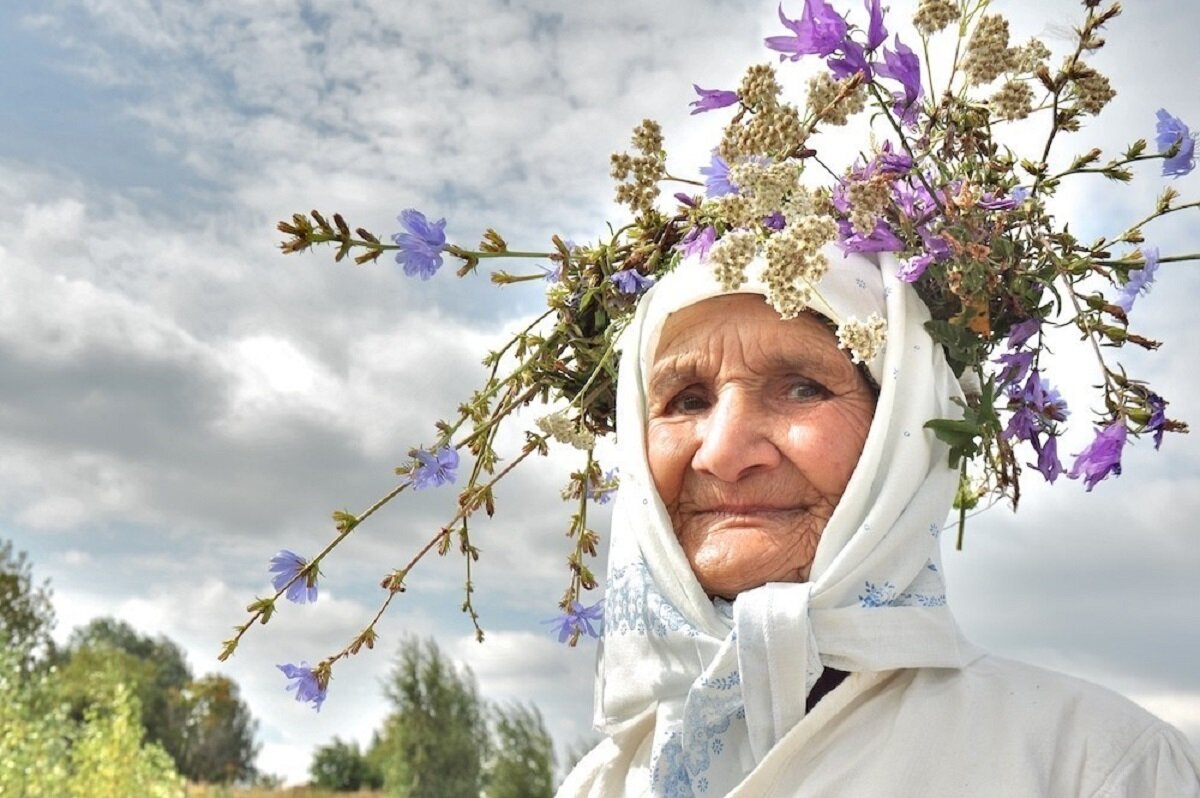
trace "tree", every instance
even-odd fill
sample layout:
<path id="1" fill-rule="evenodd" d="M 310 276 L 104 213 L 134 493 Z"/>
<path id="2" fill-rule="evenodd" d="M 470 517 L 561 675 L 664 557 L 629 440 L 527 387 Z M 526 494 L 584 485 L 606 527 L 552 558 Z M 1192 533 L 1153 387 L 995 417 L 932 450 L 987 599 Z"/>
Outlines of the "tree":
<path id="1" fill-rule="evenodd" d="M 421 641 L 410 638 L 401 643 L 397 661 L 384 686 L 385 692 L 393 707 L 375 751 L 368 756 L 381 762 L 385 787 L 390 795 L 400 798 L 478 798 L 482 785 L 482 763 L 488 752 L 488 732 L 483 708 L 472 673 L 466 668 L 458 669 L 440 650 L 433 640 Z"/>
<path id="2" fill-rule="evenodd" d="M 383 786 L 382 775 L 361 751 L 356 743 L 345 743 L 335 737 L 331 743 L 316 749 L 309 771 L 314 786 L 333 791 L 351 792 L 363 789 L 378 789 Z"/>
<path id="3" fill-rule="evenodd" d="M 68 641 L 60 668 L 71 691 L 75 717 L 79 717 L 95 697 L 90 688 L 91 674 L 99 670 L 116 669 L 123 674 L 123 680 L 135 693 L 141 706 L 141 719 L 148 739 L 163 746 L 176 762 L 180 763 L 184 740 L 181 725 L 183 719 L 175 705 L 193 677 L 184 652 L 178 645 L 164 636 L 154 638 L 141 634 L 126 622 L 107 617 L 93 619 L 88 624 L 73 631 Z"/>
<path id="4" fill-rule="evenodd" d="M 107 683 L 112 676 L 128 687 L 141 707 L 141 722 L 148 740 L 161 746 L 171 756 L 178 771 L 194 781 L 219 783 L 246 782 L 255 776 L 253 761 L 258 750 L 254 742 L 256 726 L 233 681 L 217 674 L 194 679 L 182 648 L 165 636 L 152 637 L 138 633 L 131 625 L 113 618 L 99 618 L 72 632 L 59 667 L 63 693 L 71 704 L 73 718 L 82 719 L 90 706 L 98 700 L 97 682 Z"/>
<path id="5" fill-rule="evenodd" d="M 258 748 L 254 741 L 257 724 L 240 698 L 237 685 L 224 675 L 210 674 L 187 684 L 170 703 L 172 718 L 172 736 L 178 743 L 177 763 L 180 772 L 192 780 L 221 783 L 248 782 L 256 773 L 254 763 Z"/>
<path id="6" fill-rule="evenodd" d="M 545 727 L 541 714 L 535 706 L 516 704 L 506 708 L 494 709 L 494 756 L 489 765 L 485 795 L 489 798 L 551 798 L 554 792 L 553 775 L 554 762 L 553 743 Z"/>
<path id="7" fill-rule="evenodd" d="M 0 540 L 0 643 L 6 650 L 19 652 L 21 668 L 28 668 L 36 658 L 53 653 L 53 641 L 51 634 L 55 621 L 51 597 L 52 593 L 48 580 L 39 585 L 35 585 L 28 556 L 23 550 L 14 556 L 12 541 Z"/>

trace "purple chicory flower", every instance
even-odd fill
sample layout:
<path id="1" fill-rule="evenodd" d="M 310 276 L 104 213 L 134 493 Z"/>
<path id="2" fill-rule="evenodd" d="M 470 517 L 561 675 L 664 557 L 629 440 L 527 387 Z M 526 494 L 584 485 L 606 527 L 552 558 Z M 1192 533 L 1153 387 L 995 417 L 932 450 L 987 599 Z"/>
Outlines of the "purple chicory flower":
<path id="1" fill-rule="evenodd" d="M 542 622 L 553 624 L 552 629 L 558 632 L 558 642 L 563 643 L 577 633 L 581 635 L 585 634 L 593 638 L 598 638 L 603 628 L 603 604 L 605 600 L 601 599 L 589 607 L 584 607 L 577 601 L 571 603 L 571 608 L 558 617 Z M 598 626 L 592 626 L 595 621 Z"/>
<path id="2" fill-rule="evenodd" d="M 1086 489 L 1090 492 L 1095 485 L 1111 473 L 1119 476 L 1121 472 L 1120 458 L 1127 438 L 1127 430 L 1123 419 L 1118 419 L 1107 426 L 1099 429 L 1093 441 L 1078 455 L 1068 475 L 1071 479 L 1084 478 Z"/>
<path id="3" fill-rule="evenodd" d="M 677 192 L 672 196 L 682 204 L 690 208 L 694 208 L 698 206 L 697 198 L 682 192 Z"/>
<path id="4" fill-rule="evenodd" d="M 707 225 L 702 227 L 692 227 L 676 247 L 687 257 L 695 257 L 704 262 L 716 238 L 715 226 Z"/>
<path id="5" fill-rule="evenodd" d="M 875 64 L 875 71 L 879 76 L 899 81 L 903 89 L 903 98 L 897 97 L 897 103 L 904 109 L 910 109 L 922 93 L 919 58 L 911 49 L 902 43 L 897 35 L 894 39 L 894 51 L 885 47 L 883 52 L 884 58 L 883 64 Z"/>
<path id="6" fill-rule="evenodd" d="M 1156 142 L 1160 153 L 1167 151 L 1178 142 L 1179 150 L 1174 156 L 1164 159 L 1162 170 L 1164 176 L 1180 177 L 1189 173 L 1195 168 L 1195 138 L 1190 132 L 1188 126 L 1177 117 L 1160 108 L 1157 112 L 1157 133 Z"/>
<path id="7" fill-rule="evenodd" d="M 720 155 L 714 152 L 711 158 L 710 165 L 699 169 L 700 174 L 705 176 L 706 197 L 712 198 L 739 193 L 737 188 L 729 179 L 729 165 Z"/>
<path id="8" fill-rule="evenodd" d="M 302 702 L 312 702 L 314 709 L 319 712 L 322 704 L 326 698 L 327 685 L 322 685 L 321 680 L 312 668 L 305 662 L 301 662 L 299 666 L 291 664 L 276 665 L 283 672 L 286 678 L 294 681 L 286 687 L 289 692 L 294 691 L 296 700 Z"/>
<path id="9" fill-rule="evenodd" d="M 446 225 L 445 217 L 430 224 L 423 213 L 414 209 L 406 209 L 397 217 L 406 231 L 395 234 L 391 238 L 399 247 L 395 257 L 396 262 L 403 266 L 405 274 L 409 276 L 419 276 L 423 281 L 433 276 L 441 266 L 443 261 L 441 254 L 446 248 L 446 239 L 444 229 Z"/>
<path id="10" fill-rule="evenodd" d="M 768 37 L 765 41 L 766 46 L 781 53 L 780 60 L 789 59 L 796 62 L 803 55 L 829 56 L 846 41 L 848 26 L 844 18 L 836 13 L 835 9 L 823 0 L 805 0 L 805 7 L 799 20 L 791 20 L 784 15 L 781 4 L 778 10 L 780 21 L 795 35 Z"/>
<path id="11" fill-rule="evenodd" d="M 270 561 L 269 572 L 276 574 L 271 578 L 276 591 L 283 589 L 290 582 L 285 595 L 288 600 L 298 604 L 313 603 L 318 599 L 317 574 L 314 570 L 292 581 L 298 575 L 303 571 L 308 564 L 307 560 L 289 550 L 284 549 L 279 551 Z"/>
<path id="12" fill-rule="evenodd" d="M 693 83 L 693 87 L 699 98 L 690 103 L 694 110 L 689 113 L 693 115 L 729 106 L 738 102 L 740 98 L 736 91 L 703 89 Z"/>
<path id="13" fill-rule="evenodd" d="M 410 480 L 415 490 L 420 490 L 430 487 L 437 487 L 456 481 L 456 470 L 459 464 L 459 455 L 454 447 L 444 446 L 436 452 L 419 450 L 414 454 L 420 464 L 411 472 Z"/>
<path id="14" fill-rule="evenodd" d="M 867 49 L 873 51 L 886 40 L 888 33 L 884 25 L 883 12 L 881 5 L 881 0 L 863 0 L 869 15 L 869 22 L 867 34 Z"/>
<path id="15" fill-rule="evenodd" d="M 761 220 L 764 227 L 777 231 L 782 230 L 786 225 L 786 219 L 781 211 L 776 211 Z"/>
<path id="16" fill-rule="evenodd" d="M 610 279 L 617 287 L 621 294 L 634 295 L 643 293 L 651 287 L 655 281 L 653 277 L 648 277 L 643 275 L 635 269 L 630 268 L 619 271 L 611 275 Z"/>
<path id="17" fill-rule="evenodd" d="M 1144 245 L 1141 249 L 1145 263 L 1142 269 L 1134 270 L 1129 272 L 1127 281 L 1120 292 L 1114 303 L 1127 313 L 1131 311 L 1134 302 L 1139 294 L 1148 294 L 1156 272 L 1158 268 L 1160 255 L 1157 247 Z"/>

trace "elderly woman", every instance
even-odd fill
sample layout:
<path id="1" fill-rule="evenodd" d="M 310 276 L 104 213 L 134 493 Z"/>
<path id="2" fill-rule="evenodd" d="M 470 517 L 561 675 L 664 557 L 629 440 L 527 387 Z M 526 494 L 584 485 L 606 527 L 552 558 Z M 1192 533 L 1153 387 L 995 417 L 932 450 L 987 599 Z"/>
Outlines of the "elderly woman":
<path id="1" fill-rule="evenodd" d="M 596 723 L 609 736 L 576 767 L 558 793 L 567 796 L 1090 796 L 1200 796 L 1200 762 L 1179 732 L 1119 696 L 1085 682 L 988 655 L 962 637 L 947 604 L 937 541 L 957 484 L 944 447 L 923 425 L 928 419 L 956 415 L 957 380 L 923 327 L 929 313 L 908 284 L 896 279 L 896 261 L 835 254 L 808 313 L 784 321 L 764 299 L 767 289 L 756 274 L 736 293 L 724 292 L 707 267 L 688 261 L 646 295 L 624 340 L 618 396 L 621 487 L 614 514 L 603 641 L 596 690 Z M 887 319 L 887 346 L 860 368 L 842 351 L 830 325 L 873 313 Z"/>

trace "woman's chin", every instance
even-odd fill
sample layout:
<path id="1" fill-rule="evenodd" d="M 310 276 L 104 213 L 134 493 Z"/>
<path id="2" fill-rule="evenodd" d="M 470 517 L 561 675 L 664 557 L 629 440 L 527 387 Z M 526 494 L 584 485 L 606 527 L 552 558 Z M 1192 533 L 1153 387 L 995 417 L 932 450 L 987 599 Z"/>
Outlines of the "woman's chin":
<path id="1" fill-rule="evenodd" d="M 732 600 L 740 593 L 773 582 L 802 582 L 807 580 L 820 530 L 800 532 L 793 529 L 782 535 L 779 530 L 754 526 L 726 526 L 707 535 L 696 545 L 683 536 L 680 541 L 701 586 L 709 596 L 718 596 Z"/>

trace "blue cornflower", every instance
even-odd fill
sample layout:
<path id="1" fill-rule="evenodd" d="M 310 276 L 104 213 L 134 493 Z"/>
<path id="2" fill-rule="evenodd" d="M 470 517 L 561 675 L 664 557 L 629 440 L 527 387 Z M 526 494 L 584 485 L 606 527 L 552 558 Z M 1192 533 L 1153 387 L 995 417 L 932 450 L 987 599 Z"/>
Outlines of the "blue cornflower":
<path id="1" fill-rule="evenodd" d="M 630 295 L 641 294 L 650 288 L 655 282 L 653 277 L 648 277 L 643 275 L 635 269 L 631 268 L 619 271 L 611 275 L 610 280 L 617 286 L 619 293 Z"/>
<path id="2" fill-rule="evenodd" d="M 604 600 L 600 599 L 593 605 L 585 608 L 577 601 L 571 603 L 571 608 L 558 617 L 542 622 L 555 625 L 551 628 L 558 633 L 558 642 L 563 643 L 574 635 L 587 635 L 594 638 L 598 638 L 603 628 L 603 606 Z M 599 632 L 593 624 L 594 620 L 599 627 Z"/>
<path id="3" fill-rule="evenodd" d="M 400 247 L 394 259 L 403 266 L 405 274 L 409 276 L 418 276 L 424 280 L 433 276 L 441 266 L 443 261 L 441 254 L 447 247 L 444 229 L 446 224 L 445 217 L 431 224 L 422 213 L 414 209 L 405 209 L 397 218 L 407 231 L 392 235 L 392 241 Z"/>
<path id="4" fill-rule="evenodd" d="M 710 165 L 699 169 L 700 174 L 705 176 L 706 197 L 713 198 L 738 193 L 738 189 L 731 181 L 729 177 L 729 165 L 720 155 L 714 152 L 710 161 Z"/>
<path id="5" fill-rule="evenodd" d="M 1087 491 L 1091 491 L 1096 484 L 1111 473 L 1119 476 L 1121 472 L 1120 458 L 1127 436 L 1127 430 L 1123 419 L 1119 419 L 1106 427 L 1098 429 L 1095 439 L 1078 455 L 1068 475 L 1071 479 L 1084 478 Z"/>
<path id="6" fill-rule="evenodd" d="M 275 574 L 272 578 L 272 582 L 277 592 L 290 582 L 285 595 L 288 600 L 300 604 L 316 601 L 318 596 L 317 575 L 315 571 L 311 571 L 297 579 L 291 581 L 304 570 L 308 561 L 287 549 L 278 552 L 270 561 L 269 571 Z"/>
<path id="7" fill-rule="evenodd" d="M 691 115 L 697 114 L 733 105 L 739 101 L 739 95 L 736 91 L 703 89 L 693 83 L 693 87 L 699 98 L 689 104 L 693 107 Z"/>
<path id="8" fill-rule="evenodd" d="M 1180 177 L 1189 173 L 1195 168 L 1194 150 L 1195 146 L 1195 136 L 1191 134 L 1188 126 L 1178 118 L 1171 115 L 1164 109 L 1157 110 L 1157 133 L 1156 142 L 1160 153 L 1165 152 L 1178 143 L 1179 149 L 1175 155 L 1164 159 L 1162 170 L 1164 176 Z"/>
<path id="9" fill-rule="evenodd" d="M 459 458 L 456 449 L 449 446 L 444 446 L 436 452 L 419 450 L 414 454 L 420 464 L 412 471 L 410 479 L 414 489 L 420 490 L 430 487 L 438 487 L 455 481 Z"/>
<path id="10" fill-rule="evenodd" d="M 323 685 L 315 672 L 306 662 L 302 662 L 299 666 L 290 664 L 277 665 L 278 669 L 284 673 L 285 677 L 294 681 L 286 687 L 288 691 L 295 691 L 296 700 L 302 702 L 312 702 L 315 710 L 319 711 L 326 697 L 327 686 Z"/>
<path id="11" fill-rule="evenodd" d="M 1157 247 L 1145 246 L 1141 249 L 1145 263 L 1143 268 L 1129 272 L 1127 281 L 1121 290 L 1114 303 L 1127 313 L 1131 311 L 1134 302 L 1139 294 L 1148 294 L 1159 264 L 1159 251 Z"/>
<path id="12" fill-rule="evenodd" d="M 1008 338 L 1008 346 L 1014 350 L 1018 349 L 1024 345 L 1032 335 L 1040 331 L 1041 320 L 1034 318 L 1029 318 L 1012 326 L 1009 331 Z"/>

